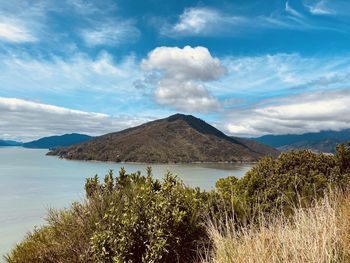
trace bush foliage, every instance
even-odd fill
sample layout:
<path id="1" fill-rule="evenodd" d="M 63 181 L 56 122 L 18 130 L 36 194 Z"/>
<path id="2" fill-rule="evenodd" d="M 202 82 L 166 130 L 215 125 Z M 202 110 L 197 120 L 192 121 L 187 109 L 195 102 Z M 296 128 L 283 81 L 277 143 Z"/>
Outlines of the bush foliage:
<path id="1" fill-rule="evenodd" d="M 112 171 L 104 177 L 104 181 L 100 182 L 97 176 L 88 179 L 85 186 L 87 199 L 85 204 L 74 203 L 70 210 L 62 211 L 50 211 L 48 222 L 48 226 L 35 231 L 26 238 L 7 258 L 8 262 L 44 263 L 53 262 L 173 262 L 187 262 L 194 259 L 198 247 L 202 246 L 201 242 L 206 234 L 203 222 L 207 209 L 205 200 L 208 195 L 199 190 L 186 187 L 180 180 L 168 173 L 162 182 L 152 178 L 150 168 L 147 176 L 143 176 L 139 173 L 126 174 L 125 170 L 121 169 L 118 178 L 114 177 Z"/>
<path id="2" fill-rule="evenodd" d="M 340 145 L 335 155 L 316 154 L 306 150 L 283 153 L 277 159 L 265 158 L 258 163 L 242 178 L 229 177 L 218 181 L 214 190 L 210 192 L 204 192 L 197 188 L 186 187 L 179 179 L 169 173 L 160 181 L 152 178 L 151 168 L 145 176 L 138 173 L 127 174 L 122 168 L 116 178 L 110 171 L 101 183 L 97 176 L 87 179 L 85 187 L 87 200 L 83 203 L 74 203 L 70 209 L 60 211 L 50 210 L 46 226 L 35 230 L 27 236 L 25 240 L 18 244 L 6 258 L 8 263 L 42 263 L 95 262 L 100 263 L 117 262 L 155 262 L 195 262 L 201 249 L 210 245 L 205 226 L 209 218 L 224 220 L 232 212 L 237 223 L 244 224 L 253 220 L 255 211 L 270 213 L 276 211 L 290 213 L 297 206 L 307 207 L 316 199 L 323 196 L 326 191 L 333 187 L 346 188 L 350 177 L 350 146 Z"/>
<path id="3" fill-rule="evenodd" d="M 307 150 L 292 151 L 283 153 L 276 159 L 268 157 L 262 159 L 241 179 L 230 177 L 218 180 L 216 184 L 217 191 L 225 201 L 226 205 L 230 205 L 233 209 L 236 217 L 245 222 L 249 218 L 253 218 L 257 213 L 262 213 L 283 212 L 289 214 L 296 207 L 300 206 L 304 207 L 309 205 L 316 199 L 323 197 L 325 193 L 332 188 L 343 189 L 347 188 L 350 178 L 350 150 L 349 146 L 339 145 L 337 149 L 336 155 L 321 154 L 317 154 Z"/>

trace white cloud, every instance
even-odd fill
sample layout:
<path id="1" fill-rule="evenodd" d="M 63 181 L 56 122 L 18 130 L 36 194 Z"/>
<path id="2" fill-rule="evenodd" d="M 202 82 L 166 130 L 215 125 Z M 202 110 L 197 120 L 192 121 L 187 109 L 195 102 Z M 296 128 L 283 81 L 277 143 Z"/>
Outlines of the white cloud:
<path id="1" fill-rule="evenodd" d="M 320 30 L 335 31 L 341 33 L 347 32 L 341 24 L 320 23 L 320 21 L 305 15 L 300 11 L 292 7 L 290 1 L 286 1 L 284 7 L 267 12 L 253 15 L 241 8 L 239 13 L 235 10 L 222 10 L 205 7 L 194 7 L 185 9 L 179 16 L 177 22 L 163 25 L 160 29 L 160 33 L 165 36 L 175 38 L 189 36 L 218 36 L 233 37 L 245 35 L 253 35 L 257 32 L 272 30 L 284 29 L 304 31 L 313 30 Z M 324 1 L 313 2 L 310 4 L 304 3 L 304 5 L 311 13 L 326 14 L 330 14 L 334 11 L 329 6 L 330 1 Z M 337 8 L 342 8 L 349 11 L 349 6 L 345 4 L 339 5 L 338 3 Z"/>
<path id="2" fill-rule="evenodd" d="M 313 1 L 310 3 L 304 3 L 304 5 L 308 8 L 309 12 L 315 15 L 332 15 L 336 14 L 335 10 L 331 9 L 333 8 L 328 7 L 329 3 L 328 1 L 322 0 L 316 0 L 318 1 Z M 309 0 L 308 2 L 310 2 Z"/>
<path id="3" fill-rule="evenodd" d="M 216 110 L 221 107 L 220 102 L 212 95 L 208 92 L 207 88 L 200 84 L 195 82 L 189 81 L 181 81 L 169 79 L 164 79 L 159 82 L 159 85 L 155 92 L 155 96 L 158 103 L 164 105 L 168 105 L 176 109 L 181 110 L 188 112 L 207 112 L 211 110 Z"/>
<path id="4" fill-rule="evenodd" d="M 348 106 L 350 103 L 350 89 L 345 89 L 341 90 L 318 92 L 296 95 L 270 101 L 265 105 L 258 106 L 252 109 L 235 112 L 227 116 L 232 119 L 226 127 L 229 132 L 236 135 L 253 136 L 259 136 L 265 134 L 299 134 L 307 132 L 317 132 L 323 130 L 340 130 L 350 127 L 350 110 Z"/>
<path id="5" fill-rule="evenodd" d="M 170 77 L 181 80 L 198 80 L 207 81 L 217 79 L 226 73 L 226 69 L 221 63 L 219 59 L 212 57 L 208 49 L 204 47 L 195 47 L 185 46 L 184 48 L 172 47 L 158 47 L 149 53 L 147 59 L 142 60 L 142 68 L 149 71 L 152 70 L 158 70 L 163 72 L 166 77 Z"/>
<path id="6" fill-rule="evenodd" d="M 111 46 L 116 46 L 121 44 L 125 42 L 131 43 L 140 36 L 140 31 L 136 27 L 134 22 L 129 20 L 124 21 L 110 21 L 101 24 L 95 25 L 91 28 L 86 29 L 82 30 L 80 34 L 87 46 L 98 46 L 102 45 Z"/>
<path id="7" fill-rule="evenodd" d="M 151 72 L 158 77 L 157 86 L 155 92 L 155 96 L 158 103 L 171 106 L 179 110 L 192 111 L 201 111 L 205 112 L 209 110 L 217 109 L 221 106 L 216 98 L 211 95 L 204 83 L 210 81 L 216 80 L 226 74 L 226 69 L 221 63 L 219 59 L 212 57 L 207 48 L 201 47 L 194 47 L 187 46 L 182 49 L 177 47 L 159 47 L 149 53 L 147 59 L 142 60 L 141 67 L 147 72 Z"/>
<path id="8" fill-rule="evenodd" d="M 90 14 L 94 14 L 100 11 L 95 5 L 90 2 L 82 0 L 66 0 L 67 4 L 71 6 L 79 13 L 86 15 Z"/>
<path id="9" fill-rule="evenodd" d="M 36 42 L 37 40 L 31 33 L 27 28 L 17 22 L 16 24 L 16 22 L 12 20 L 13 21 L 3 22 L 0 21 L 0 40 L 17 43 Z"/>
<path id="10" fill-rule="evenodd" d="M 172 25 L 164 25 L 161 29 L 161 34 L 171 37 L 184 35 L 218 35 L 230 31 L 231 35 L 233 32 L 232 27 L 236 25 L 241 25 L 245 22 L 245 18 L 240 16 L 230 15 L 226 15 L 220 11 L 212 8 L 200 7 L 202 8 L 189 8 L 185 9 L 183 13 L 179 17 L 178 22 Z"/>
<path id="11" fill-rule="evenodd" d="M 138 67 L 133 56 L 125 57 L 122 61 L 115 62 L 110 54 L 106 52 L 103 52 L 94 59 L 78 52 L 73 56 L 65 59 L 54 56 L 48 59 L 42 59 L 24 54 L 20 55 L 12 54 L 4 55 L 0 55 L 0 89 L 4 92 L 8 91 L 12 93 L 25 91 L 30 92 L 65 92 L 73 90 L 92 91 L 90 90 L 109 92 L 119 92 L 125 90 L 130 90 L 130 87 L 139 74 Z"/>
<path id="12" fill-rule="evenodd" d="M 221 26 L 224 24 L 231 24 L 239 21 L 243 18 L 236 16 L 226 16 L 217 10 L 213 9 L 205 8 L 188 8 L 190 9 L 185 9 L 184 13 L 180 15 L 178 23 L 174 25 L 172 29 L 174 32 L 187 34 L 185 33 L 199 34 L 207 32 L 211 30 L 217 29 L 217 26 Z"/>
<path id="13" fill-rule="evenodd" d="M 289 2 L 287 1 L 285 5 L 285 8 L 286 12 L 287 12 L 295 16 L 302 18 L 303 16 L 302 14 L 290 6 Z"/>
<path id="14" fill-rule="evenodd" d="M 228 94 L 234 95 L 238 94 L 242 96 L 255 99 L 260 96 L 266 97 L 270 93 L 282 95 L 293 91 L 300 90 L 304 91 L 331 88 L 343 88 L 350 85 L 350 60 L 348 56 L 316 57 L 312 57 L 302 56 L 296 53 L 287 54 L 283 53 L 276 53 L 278 54 L 246 57 L 226 57 L 221 59 L 222 64 L 228 69 L 228 74 L 215 83 L 212 88 L 212 92 L 217 95 L 224 96 Z"/>
<path id="15" fill-rule="evenodd" d="M 52 2 L 48 1 L 38 1 L 18 0 L 14 5 L 14 1 L 1 1 L 0 6 L 0 40 L 8 42 L 19 43 L 39 42 L 44 36 L 48 25 L 47 20 L 47 12 L 52 11 Z"/>
<path id="16" fill-rule="evenodd" d="M 16 0 L 14 5 L 13 1 L 0 1 L 0 40 L 4 40 L 8 42 L 38 42 L 45 45 L 45 49 L 60 50 L 67 53 L 66 46 L 74 44 L 76 35 L 80 36 L 88 47 L 104 45 L 110 46 L 119 45 L 126 41 L 133 41 L 139 37 L 140 32 L 135 25 L 135 21 L 128 19 L 122 19 L 117 12 L 117 8 L 113 1 L 90 1 L 78 0 L 46 1 Z M 69 27 L 63 27 L 55 25 L 59 19 L 64 16 L 70 23 Z M 40 45 L 36 47 L 40 50 Z M 40 51 L 45 52 L 44 48 Z"/>
<path id="17" fill-rule="evenodd" d="M 144 118 L 139 118 L 123 115 L 114 117 L 105 114 L 75 110 L 46 104 L 29 101 L 13 98 L 6 98 L 0 97 L 0 138 L 5 139 L 14 139 L 27 141 L 50 135 L 57 135 L 74 132 L 95 135 L 100 135 L 105 133 L 118 131 L 129 127 L 137 125 L 149 120 Z"/>

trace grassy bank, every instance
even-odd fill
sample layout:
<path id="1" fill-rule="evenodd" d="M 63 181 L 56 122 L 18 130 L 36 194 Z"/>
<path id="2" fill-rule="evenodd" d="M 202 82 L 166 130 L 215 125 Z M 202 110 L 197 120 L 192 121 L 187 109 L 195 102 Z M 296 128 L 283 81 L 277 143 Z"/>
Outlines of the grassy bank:
<path id="1" fill-rule="evenodd" d="M 237 225 L 235 220 L 230 219 L 218 225 L 212 221 L 208 226 L 208 231 L 213 244 L 213 249 L 208 251 L 203 263 L 279 263 L 283 262 L 294 263 L 329 263 L 336 262 L 341 263 L 350 262 L 350 245 L 349 241 L 350 233 L 350 195 L 336 195 L 332 194 L 319 201 L 313 206 L 309 208 L 294 208 L 292 217 L 288 217 L 282 214 L 277 214 L 268 216 L 264 215 L 259 216 L 257 223 L 244 226 Z"/>

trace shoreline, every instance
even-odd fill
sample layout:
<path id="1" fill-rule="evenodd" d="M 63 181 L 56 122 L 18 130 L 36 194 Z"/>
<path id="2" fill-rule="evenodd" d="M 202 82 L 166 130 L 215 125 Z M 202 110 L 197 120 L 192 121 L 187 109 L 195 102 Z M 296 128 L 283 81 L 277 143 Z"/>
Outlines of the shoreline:
<path id="1" fill-rule="evenodd" d="M 121 164 L 129 164 L 148 165 L 146 164 L 153 165 L 172 165 L 201 164 L 246 164 L 250 164 L 254 165 L 254 164 L 258 163 L 258 161 L 254 162 L 156 162 L 152 163 L 142 162 L 122 162 L 108 161 L 94 160 L 74 159 L 65 158 L 58 155 L 52 155 L 46 154 L 46 156 L 49 156 L 58 158 L 63 160 L 72 161 L 90 162 L 93 163 L 102 163 Z"/>

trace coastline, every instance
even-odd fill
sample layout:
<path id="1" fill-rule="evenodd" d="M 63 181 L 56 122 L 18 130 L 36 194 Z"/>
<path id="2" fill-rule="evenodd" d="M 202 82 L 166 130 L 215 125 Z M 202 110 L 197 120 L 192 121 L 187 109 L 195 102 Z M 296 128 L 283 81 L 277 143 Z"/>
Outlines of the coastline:
<path id="1" fill-rule="evenodd" d="M 80 161 L 84 162 L 101 163 L 123 164 L 130 164 L 145 165 L 149 164 L 150 165 L 177 165 L 196 164 L 245 164 L 249 165 L 250 164 L 254 165 L 254 164 L 258 163 L 258 161 L 252 162 L 245 162 L 241 161 L 233 162 L 225 161 L 227 162 L 156 162 L 152 163 L 146 162 L 123 162 L 107 161 L 95 160 L 75 159 L 71 159 L 59 156 L 60 155 L 52 155 L 48 154 L 49 152 L 45 154 L 48 156 L 55 157 L 61 159 L 69 161 Z"/>

